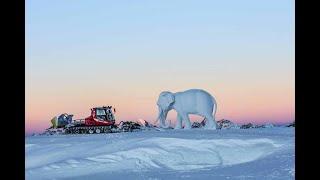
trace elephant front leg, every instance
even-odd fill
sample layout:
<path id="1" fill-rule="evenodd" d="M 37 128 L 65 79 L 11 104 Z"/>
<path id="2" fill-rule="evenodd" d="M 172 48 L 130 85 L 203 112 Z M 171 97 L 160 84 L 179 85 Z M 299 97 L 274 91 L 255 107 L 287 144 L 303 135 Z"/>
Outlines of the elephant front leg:
<path id="1" fill-rule="evenodd" d="M 175 129 L 182 129 L 182 118 L 179 114 L 178 112 L 177 116 L 177 120 L 176 124 Z"/>
<path id="2" fill-rule="evenodd" d="M 191 129 L 191 123 L 189 118 L 187 114 L 184 114 L 182 117 L 184 121 L 185 126 L 184 129 Z"/>

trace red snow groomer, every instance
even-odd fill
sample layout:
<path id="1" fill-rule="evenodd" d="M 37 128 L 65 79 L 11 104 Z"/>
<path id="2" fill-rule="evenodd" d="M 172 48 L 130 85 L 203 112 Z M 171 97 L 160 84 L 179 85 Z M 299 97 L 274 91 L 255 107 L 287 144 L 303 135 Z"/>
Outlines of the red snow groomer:
<path id="1" fill-rule="evenodd" d="M 114 113 L 115 109 L 110 106 L 105 106 L 101 107 L 96 107 L 91 109 L 91 115 L 88 117 L 84 119 L 80 119 L 72 120 L 71 123 L 67 124 L 65 127 L 65 133 L 77 134 L 82 133 L 87 133 L 91 134 L 96 133 L 105 133 L 112 132 L 113 127 L 114 129 L 118 127 L 115 126 L 115 118 Z"/>
<path id="2" fill-rule="evenodd" d="M 53 134 L 57 133 L 74 134 L 86 134 L 101 133 L 124 132 L 133 131 L 139 129 L 141 129 L 141 125 L 135 122 L 129 121 L 123 122 L 122 120 L 119 124 L 115 124 L 115 115 L 114 117 L 115 109 L 111 106 L 104 106 L 100 107 L 95 107 L 91 109 L 91 115 L 86 118 L 82 119 L 78 119 L 72 120 L 73 115 L 71 114 L 64 113 L 59 116 L 55 116 L 51 121 L 52 125 L 50 128 L 46 129 L 46 133 Z"/>
<path id="3" fill-rule="evenodd" d="M 91 109 L 91 115 L 83 120 L 85 120 L 85 123 L 83 123 L 87 126 L 107 126 L 114 125 L 115 121 L 114 112 L 114 108 L 112 112 L 112 106 L 105 106 L 101 107 L 96 107 Z"/>

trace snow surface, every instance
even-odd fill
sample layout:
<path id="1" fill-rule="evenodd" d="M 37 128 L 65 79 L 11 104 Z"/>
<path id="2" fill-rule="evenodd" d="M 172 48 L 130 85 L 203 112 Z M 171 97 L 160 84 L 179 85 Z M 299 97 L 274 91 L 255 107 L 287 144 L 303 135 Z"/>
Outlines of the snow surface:
<path id="1" fill-rule="evenodd" d="M 42 136 L 31 136 L 26 138 L 25 151 L 26 155 L 26 179 L 30 180 L 37 179 L 147 179 L 151 180 L 168 179 L 294 179 L 295 169 L 294 164 L 295 160 L 294 143 L 294 128 L 281 127 L 273 128 L 247 129 L 209 130 L 200 129 L 182 130 L 147 131 L 127 133 L 97 134 L 89 135 L 64 135 Z"/>

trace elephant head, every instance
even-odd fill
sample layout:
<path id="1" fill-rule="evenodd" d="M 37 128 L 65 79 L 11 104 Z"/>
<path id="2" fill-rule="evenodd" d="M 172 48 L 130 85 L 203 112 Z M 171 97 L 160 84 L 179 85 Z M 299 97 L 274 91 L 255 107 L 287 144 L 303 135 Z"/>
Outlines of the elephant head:
<path id="1" fill-rule="evenodd" d="M 175 101 L 174 94 L 170 92 L 166 91 L 160 93 L 157 103 L 159 112 L 159 114 L 157 120 L 161 121 L 160 122 L 160 127 L 166 127 L 165 121 L 168 113 L 172 108 L 172 106 Z"/>

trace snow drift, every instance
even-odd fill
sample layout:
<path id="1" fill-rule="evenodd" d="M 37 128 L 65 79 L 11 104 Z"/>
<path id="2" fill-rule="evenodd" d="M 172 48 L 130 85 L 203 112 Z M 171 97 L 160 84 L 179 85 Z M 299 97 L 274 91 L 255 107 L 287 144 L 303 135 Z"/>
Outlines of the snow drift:
<path id="1" fill-rule="evenodd" d="M 137 167 L 145 169 L 148 168 L 159 168 L 163 167 L 175 170 L 189 170 L 208 167 L 210 166 L 225 165 L 232 165 L 252 161 L 270 153 L 279 145 L 274 144 L 274 142 L 268 139 L 238 140 L 240 139 L 202 140 L 188 140 L 176 138 L 151 138 L 151 139 L 139 142 L 136 147 L 129 147 L 121 151 L 108 154 L 91 157 L 86 158 L 93 161 L 105 163 L 107 168 L 118 167 L 118 170 L 126 169 L 137 170 Z M 138 166 L 124 167 L 120 165 L 124 162 L 130 162 Z"/>
<path id="2" fill-rule="evenodd" d="M 26 177 L 31 180 L 36 179 L 52 179 L 75 178 L 84 177 L 83 179 L 90 177 L 96 177 L 95 174 L 104 173 L 133 173 L 154 172 L 158 176 L 164 172 L 179 172 L 189 171 L 196 172 L 206 169 L 229 167 L 236 167 L 243 163 L 257 162 L 284 149 L 292 150 L 292 138 L 286 134 L 278 137 L 279 132 L 277 128 L 271 128 L 271 132 L 276 131 L 275 135 L 264 135 L 256 129 L 251 129 L 245 130 L 241 129 L 214 131 L 200 129 L 186 130 L 150 131 L 131 133 L 101 134 L 93 135 L 67 135 L 39 136 L 27 138 L 25 149 L 26 151 Z M 103 176 L 99 179 L 104 179 L 107 177 Z M 212 173 L 217 170 L 209 171 Z M 137 177 L 133 179 L 141 179 Z"/>

